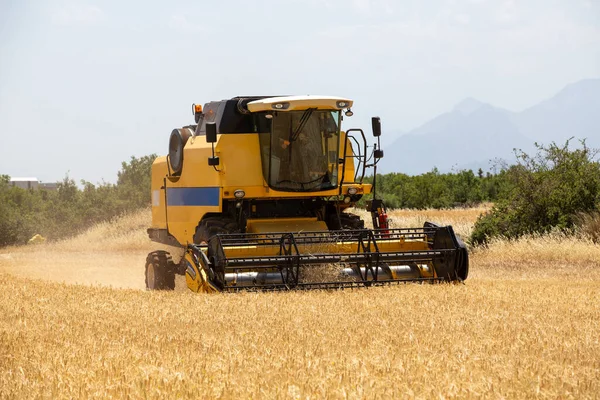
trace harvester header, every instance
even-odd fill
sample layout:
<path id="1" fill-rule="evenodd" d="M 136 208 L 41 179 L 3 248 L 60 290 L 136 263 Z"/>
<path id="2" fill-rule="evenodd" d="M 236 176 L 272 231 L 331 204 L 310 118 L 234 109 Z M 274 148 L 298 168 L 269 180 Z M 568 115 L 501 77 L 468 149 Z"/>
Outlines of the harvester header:
<path id="1" fill-rule="evenodd" d="M 175 274 L 185 275 L 188 287 L 194 291 L 278 290 L 367 286 L 412 281 L 457 281 L 466 279 L 468 272 L 468 255 L 465 246 L 450 227 L 427 223 L 421 228 L 391 228 L 389 224 L 384 203 L 376 195 L 376 167 L 384 152 L 380 147 L 381 124 L 378 117 L 372 118 L 372 130 L 377 143 L 369 147 L 363 129 L 341 129 L 343 117 L 351 117 L 353 101 L 344 97 L 321 96 L 244 96 L 192 106 L 196 124 L 172 130 L 168 156 L 157 158 L 152 167 L 152 226 L 147 230 L 152 240 L 170 246 L 172 252 L 156 251 L 149 254 L 146 263 L 146 284 L 148 289 L 173 289 Z M 371 214 L 373 229 L 366 229 L 363 219 L 347 211 L 367 194 L 373 198 L 367 202 L 367 209 Z M 372 169 L 374 177 L 372 184 L 365 182 L 366 169 Z"/>

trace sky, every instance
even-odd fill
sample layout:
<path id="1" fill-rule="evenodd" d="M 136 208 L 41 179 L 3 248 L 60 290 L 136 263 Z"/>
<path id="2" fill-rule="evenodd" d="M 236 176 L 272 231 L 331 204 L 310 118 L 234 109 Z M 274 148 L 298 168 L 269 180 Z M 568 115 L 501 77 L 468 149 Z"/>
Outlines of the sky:
<path id="1" fill-rule="evenodd" d="M 450 109 L 467 96 L 514 111 L 520 111 L 554 95 L 566 85 L 582 79 L 600 77 L 600 0 L 304 0 L 158 1 L 0 0 L 0 173 L 17 177 L 32 176 L 49 183 L 69 176 L 77 181 L 115 182 L 123 161 L 153 153 L 166 154 L 170 130 L 193 122 L 190 105 L 242 95 L 303 94 L 337 95 L 354 99 L 354 117 L 345 119 L 343 128 L 363 127 L 370 131 L 370 116 L 381 116 L 385 143 Z"/>

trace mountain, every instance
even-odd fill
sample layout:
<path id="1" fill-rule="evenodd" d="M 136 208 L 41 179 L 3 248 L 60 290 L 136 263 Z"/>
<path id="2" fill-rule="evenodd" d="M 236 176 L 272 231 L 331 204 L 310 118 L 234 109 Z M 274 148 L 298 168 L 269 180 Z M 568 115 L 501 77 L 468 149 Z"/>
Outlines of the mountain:
<path id="1" fill-rule="evenodd" d="M 567 86 L 553 97 L 515 115 L 514 120 L 523 134 L 538 142 L 547 143 L 552 141 L 563 142 L 570 137 L 583 138 L 588 138 L 589 144 L 596 147 L 600 146 L 600 79 L 586 79 Z"/>
<path id="2" fill-rule="evenodd" d="M 482 107 L 486 106 L 486 104 L 479 101 L 473 98 L 468 97 L 456 105 L 452 110 L 455 111 L 466 116 L 467 116 L 478 110 Z"/>
<path id="3" fill-rule="evenodd" d="M 472 98 L 468 98 L 460 102 L 449 112 L 438 116 L 421 126 L 401 136 L 390 145 L 384 148 L 385 157 L 379 162 L 378 173 L 401 172 L 413 175 L 426 172 L 436 167 L 443 172 L 462 169 L 476 169 L 481 168 L 485 171 L 493 170 L 495 160 L 501 159 L 510 160 L 514 159 L 513 149 L 518 148 L 530 152 L 534 149 L 534 142 L 547 144 L 553 141 L 563 144 L 569 137 L 588 138 L 589 146 L 600 147 L 600 79 L 589 79 L 569 85 L 551 98 L 521 112 L 516 113 L 484 103 Z"/>

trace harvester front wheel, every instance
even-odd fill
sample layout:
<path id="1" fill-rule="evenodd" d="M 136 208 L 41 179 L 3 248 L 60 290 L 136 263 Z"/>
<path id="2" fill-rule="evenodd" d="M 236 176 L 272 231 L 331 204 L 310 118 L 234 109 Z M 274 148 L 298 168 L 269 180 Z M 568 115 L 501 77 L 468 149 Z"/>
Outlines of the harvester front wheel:
<path id="1" fill-rule="evenodd" d="M 240 231 L 238 223 L 233 218 L 225 216 L 207 216 L 199 224 L 196 229 L 193 239 L 195 244 L 208 244 L 211 238 L 218 234 L 225 234 L 236 233 Z M 225 287 L 225 274 L 224 269 L 211 269 L 208 273 L 209 280 L 214 282 L 215 286 L 221 289 Z"/>
<path id="2" fill-rule="evenodd" d="M 175 271 L 177 266 L 173 262 L 171 256 L 168 252 L 162 251 L 156 251 L 151 253 L 147 256 L 145 270 L 145 278 L 146 288 L 149 290 L 174 290 L 175 286 Z"/>
<path id="3" fill-rule="evenodd" d="M 196 244 L 208 243 L 210 238 L 218 234 L 223 234 L 236 233 L 240 230 L 237 222 L 233 218 L 220 216 L 211 216 L 203 219 L 197 227 L 193 239 Z"/>

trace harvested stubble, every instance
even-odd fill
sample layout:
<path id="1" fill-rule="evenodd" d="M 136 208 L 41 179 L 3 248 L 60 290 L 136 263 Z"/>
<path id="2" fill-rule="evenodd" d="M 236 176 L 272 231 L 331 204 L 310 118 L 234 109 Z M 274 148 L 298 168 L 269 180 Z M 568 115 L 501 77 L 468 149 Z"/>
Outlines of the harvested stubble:
<path id="1" fill-rule="evenodd" d="M 333 282 L 339 282 L 347 280 L 341 273 L 345 265 L 326 264 L 318 264 L 316 265 L 301 265 L 300 267 L 299 282 L 304 283 Z"/>
<path id="2" fill-rule="evenodd" d="M 465 238 L 469 237 L 472 231 L 474 222 L 480 214 L 490 210 L 490 205 L 483 205 L 479 207 L 470 208 L 440 209 L 412 210 L 408 209 L 396 210 L 389 210 L 388 215 L 390 222 L 391 228 L 411 228 L 422 227 L 425 222 L 431 222 L 443 225 L 452 225 L 456 233 Z M 359 215 L 366 223 L 367 227 L 372 227 L 372 222 L 370 214 L 367 211 L 358 209 L 350 209 L 349 212 Z"/>
<path id="3" fill-rule="evenodd" d="M 600 249 L 590 241 L 554 236 L 532 237 L 513 242 L 498 241 L 472 255 L 472 275 L 465 285 L 414 285 L 329 292 L 255 293 L 196 295 L 185 291 L 164 293 L 69 285 L 14 276 L 16 259 L 29 270 L 51 268 L 64 274 L 75 270 L 75 261 L 83 254 L 62 243 L 60 250 L 47 243 L 28 258 L 28 248 L 4 250 L 0 256 L 0 398 L 147 397 L 337 398 L 468 397 L 507 398 L 595 398 L 600 389 Z M 112 254 L 110 240 L 106 239 L 103 248 L 96 248 L 80 263 L 89 271 L 112 267 L 111 279 L 100 283 L 118 284 L 119 274 L 138 277 L 134 285 L 127 277 L 120 286 L 143 287 L 143 254 L 151 245 L 141 240 L 133 252 L 141 254 L 135 263 L 122 262 L 119 270 L 118 257 L 134 257 L 123 251 Z M 53 265 L 34 265 L 43 254 Z"/>

